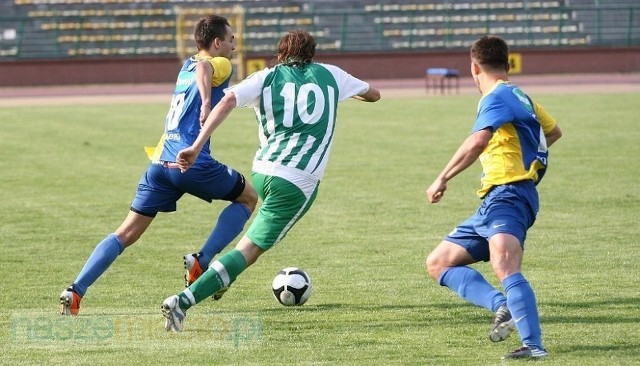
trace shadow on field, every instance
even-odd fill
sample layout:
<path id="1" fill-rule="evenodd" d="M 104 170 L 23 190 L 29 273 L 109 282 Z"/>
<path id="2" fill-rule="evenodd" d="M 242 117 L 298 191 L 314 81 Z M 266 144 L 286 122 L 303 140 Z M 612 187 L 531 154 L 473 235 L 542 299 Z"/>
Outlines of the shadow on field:
<path id="1" fill-rule="evenodd" d="M 617 298 L 610 298 L 602 300 L 592 301 L 553 302 L 545 301 L 544 304 L 546 306 L 556 306 L 566 308 L 579 308 L 606 307 L 617 307 L 627 305 L 631 305 L 640 307 L 640 297 L 619 297 Z"/>
<path id="2" fill-rule="evenodd" d="M 624 355 L 624 360 L 633 355 L 640 357 L 640 343 L 635 343 L 629 343 L 616 345 L 612 344 L 598 345 L 565 345 L 561 347 L 557 347 L 554 351 L 560 354 L 582 353 L 587 354 L 611 354 L 613 359 L 610 365 L 621 364 L 621 363 L 614 362 L 616 354 Z M 622 362 L 622 359 L 618 360 Z"/>
<path id="3" fill-rule="evenodd" d="M 337 303 L 323 303 L 321 304 L 317 304 L 300 306 L 267 308 L 268 309 L 259 310 L 264 313 L 278 313 L 284 311 L 295 311 L 306 312 L 347 309 L 348 310 L 383 311 L 388 310 L 414 310 L 420 312 L 432 312 L 434 308 L 444 309 L 459 308 L 470 308 L 474 309 L 478 307 L 466 304 L 439 303 L 409 304 L 359 304 Z"/>
<path id="4" fill-rule="evenodd" d="M 573 351 L 577 352 L 581 351 L 596 352 L 604 352 L 623 351 L 627 354 L 639 354 L 638 350 L 640 349 L 640 343 L 628 343 L 630 344 L 618 345 L 604 345 L 600 346 L 596 345 L 580 345 L 565 347 L 561 348 L 563 352 L 569 352 Z"/>
<path id="5" fill-rule="evenodd" d="M 580 315 L 569 315 L 565 314 L 561 311 L 546 311 L 555 315 L 546 315 L 542 318 L 543 323 L 604 323 L 608 324 L 615 323 L 638 323 L 637 311 L 640 309 L 640 298 L 636 297 L 620 297 L 603 300 L 592 301 L 556 302 L 545 302 L 541 305 L 545 307 L 551 307 L 561 309 L 566 309 L 573 312 L 577 309 L 580 309 Z M 623 313 L 628 314 L 631 309 L 636 311 L 627 316 L 621 316 Z"/>

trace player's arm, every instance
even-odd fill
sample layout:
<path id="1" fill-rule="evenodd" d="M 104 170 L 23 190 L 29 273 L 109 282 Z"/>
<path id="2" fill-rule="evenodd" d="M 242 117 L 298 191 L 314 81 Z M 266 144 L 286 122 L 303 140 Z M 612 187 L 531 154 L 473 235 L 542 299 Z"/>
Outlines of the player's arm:
<path id="1" fill-rule="evenodd" d="M 352 98 L 358 100 L 368 102 L 374 102 L 378 101 L 381 97 L 380 92 L 377 88 L 370 86 L 369 87 L 369 88 L 365 93 L 358 95 L 353 96 Z"/>
<path id="2" fill-rule="evenodd" d="M 547 147 L 551 146 L 555 142 L 562 136 L 562 132 L 557 123 L 555 119 L 547 112 L 538 103 L 534 102 L 534 109 L 540 123 L 542 127 L 546 140 Z"/>
<path id="3" fill-rule="evenodd" d="M 328 64 L 323 64 L 324 67 L 332 73 L 338 85 L 339 93 L 338 101 L 342 101 L 351 98 L 361 101 L 370 102 L 376 102 L 381 98 L 380 91 L 366 82 L 353 76 L 342 69 L 336 66 Z"/>
<path id="4" fill-rule="evenodd" d="M 440 174 L 429 187 L 426 192 L 427 197 L 430 203 L 435 203 L 439 202 L 447 188 L 447 182 L 473 164 L 477 160 L 488 144 L 493 134 L 491 128 L 486 128 L 475 132 L 466 138 Z"/>
<path id="5" fill-rule="evenodd" d="M 549 147 L 561 137 L 562 137 L 562 132 L 558 125 L 557 125 L 549 132 L 544 134 L 547 141 L 547 147 Z"/>
<path id="6" fill-rule="evenodd" d="M 181 171 L 183 172 L 189 169 L 196 159 L 206 142 L 214 131 L 225 119 L 236 106 L 236 98 L 234 92 L 229 92 L 216 105 L 208 116 L 201 129 L 197 138 L 191 146 L 179 152 L 176 161 Z"/>
<path id="7" fill-rule="evenodd" d="M 201 126 L 204 122 L 211 111 L 211 88 L 214 69 L 210 62 L 207 60 L 200 60 L 196 66 L 196 81 L 198 89 L 202 102 L 199 119 Z"/>

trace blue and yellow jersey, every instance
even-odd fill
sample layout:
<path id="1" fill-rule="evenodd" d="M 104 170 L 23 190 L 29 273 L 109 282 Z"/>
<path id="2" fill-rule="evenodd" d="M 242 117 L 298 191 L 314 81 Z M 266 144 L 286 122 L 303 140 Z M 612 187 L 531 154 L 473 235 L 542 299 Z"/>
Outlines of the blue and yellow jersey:
<path id="1" fill-rule="evenodd" d="M 493 186 L 524 180 L 532 180 L 537 183 L 542 179 L 547 167 L 548 152 L 545 135 L 556 126 L 556 121 L 538 104 L 534 102 L 516 85 L 500 80 L 492 90 L 481 98 L 478 105 L 478 114 L 472 130 L 473 133 L 490 127 L 494 134 L 479 159 L 483 168 L 483 174 L 481 180 L 481 187 L 477 193 L 480 198 L 484 197 Z"/>
<path id="2" fill-rule="evenodd" d="M 166 117 L 164 132 L 156 147 L 146 147 L 145 149 L 150 160 L 155 161 L 162 161 L 175 162 L 177 153 L 184 148 L 191 146 L 196 139 L 201 129 L 199 118 L 202 100 L 198 88 L 196 78 L 196 66 L 199 61 L 206 60 L 213 66 L 213 73 L 211 87 L 211 104 L 212 108 L 224 97 L 224 89 L 228 86 L 232 70 L 231 62 L 225 57 L 200 57 L 196 55 L 185 61 L 178 75 L 169 111 Z M 210 159 L 210 144 L 208 140 L 197 159 L 196 163 L 204 159 Z"/>

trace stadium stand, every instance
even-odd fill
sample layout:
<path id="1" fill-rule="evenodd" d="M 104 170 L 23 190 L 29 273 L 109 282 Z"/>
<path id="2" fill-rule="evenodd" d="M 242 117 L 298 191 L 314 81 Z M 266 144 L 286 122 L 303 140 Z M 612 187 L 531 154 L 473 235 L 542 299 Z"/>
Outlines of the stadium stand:
<path id="1" fill-rule="evenodd" d="M 592 43 L 599 44 L 605 44 L 611 46 L 627 46 L 640 43 L 640 2 L 637 0 L 611 0 L 607 1 L 587 0 L 567 0 L 567 6 L 571 9 L 575 18 L 580 20 L 583 32 L 591 35 Z M 620 25 L 627 25 L 621 28 Z"/>
<path id="2" fill-rule="evenodd" d="M 588 44 L 588 38 L 581 33 L 578 21 L 573 19 L 569 10 L 561 6 L 560 1 L 509 2 L 495 1 L 440 3 L 433 1 L 433 3 L 399 4 L 381 4 L 365 6 L 365 11 L 375 14 L 373 21 L 383 28 L 383 36 L 389 40 L 392 49 L 468 47 L 478 36 L 489 33 L 502 35 L 512 44 L 522 46 L 565 45 Z"/>
<path id="3" fill-rule="evenodd" d="M 23 57 L 34 57 L 38 54 L 63 54 L 68 56 L 115 55 L 127 56 L 136 55 L 176 54 L 176 5 L 185 5 L 183 1 L 167 0 L 108 0 L 104 1 L 86 0 L 15 0 L 13 6 L 5 14 L 28 17 L 23 23 L 23 34 L 29 35 L 28 46 L 19 50 Z M 266 1 L 260 6 L 246 6 L 244 15 L 247 31 L 244 35 L 246 51 L 272 51 L 275 47 L 275 40 L 279 39 L 283 31 L 293 27 L 312 27 L 314 18 L 301 12 L 302 6 L 296 2 Z M 217 2 L 213 9 L 208 1 L 191 1 L 186 4 L 192 7 L 200 7 L 205 11 L 214 9 L 223 14 L 235 12 L 235 6 L 251 2 L 245 1 L 229 1 Z M 322 33 L 317 35 L 322 38 Z"/>
<path id="4" fill-rule="evenodd" d="M 170 55 L 177 53 L 176 6 L 186 6 L 225 14 L 243 8 L 243 52 L 258 54 L 272 54 L 279 37 L 289 28 L 302 27 L 312 32 L 318 41 L 318 49 L 340 52 L 457 49 L 468 47 L 478 36 L 489 33 L 502 35 L 511 45 L 526 47 L 561 47 L 599 45 L 640 45 L 640 5 L 637 0 L 526 0 L 505 2 L 500 0 L 428 0 L 399 2 L 395 0 L 292 0 L 278 1 L 224 0 L 215 2 L 199 0 L 7 0 L 0 3 L 0 59 L 21 59 L 105 56 Z"/>

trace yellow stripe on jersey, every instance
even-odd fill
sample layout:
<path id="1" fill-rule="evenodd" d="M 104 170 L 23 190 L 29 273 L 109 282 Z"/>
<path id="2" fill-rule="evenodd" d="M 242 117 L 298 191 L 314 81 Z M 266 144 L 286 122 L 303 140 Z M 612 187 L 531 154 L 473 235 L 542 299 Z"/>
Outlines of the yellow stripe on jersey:
<path id="1" fill-rule="evenodd" d="M 557 124 L 556 120 L 541 107 L 538 103 L 534 102 L 534 110 L 542 127 L 545 134 L 549 133 L 554 128 L 555 128 Z"/>
<path id="2" fill-rule="evenodd" d="M 524 167 L 522 151 L 515 127 L 510 122 L 497 129 L 484 151 L 479 158 L 485 174 L 481 179 L 481 188 L 477 191 L 478 197 L 484 197 L 493 186 L 529 179 L 537 181 L 538 177 L 537 170 L 545 167 L 537 161 L 533 162 L 527 171 Z"/>
<path id="3" fill-rule="evenodd" d="M 154 147 L 146 147 L 144 148 L 148 158 L 152 161 L 159 161 L 160 157 L 162 153 L 165 141 L 167 137 L 165 133 L 163 133 L 158 144 Z"/>
<path id="4" fill-rule="evenodd" d="M 207 60 L 212 66 L 214 71 L 212 77 L 212 82 L 211 86 L 214 87 L 221 85 L 224 81 L 228 79 L 232 72 L 232 65 L 230 60 L 224 57 L 200 57 L 196 54 L 196 60 Z"/>
<path id="5" fill-rule="evenodd" d="M 481 186 L 477 193 L 479 197 L 484 197 L 493 186 L 500 185 L 523 180 L 529 180 L 538 181 L 538 170 L 545 167 L 537 160 L 533 161 L 527 170 L 525 170 L 520 142 L 515 126 L 511 123 L 506 123 L 496 130 L 484 151 L 479 158 L 482 165 L 484 174 L 481 180 Z M 556 120 L 550 115 L 538 104 L 534 102 L 534 109 L 544 133 L 550 132 L 556 125 Z"/>

